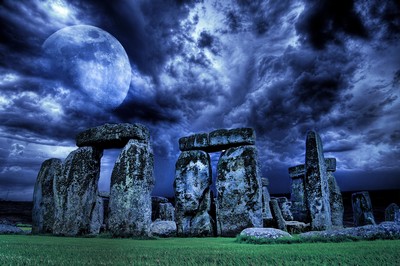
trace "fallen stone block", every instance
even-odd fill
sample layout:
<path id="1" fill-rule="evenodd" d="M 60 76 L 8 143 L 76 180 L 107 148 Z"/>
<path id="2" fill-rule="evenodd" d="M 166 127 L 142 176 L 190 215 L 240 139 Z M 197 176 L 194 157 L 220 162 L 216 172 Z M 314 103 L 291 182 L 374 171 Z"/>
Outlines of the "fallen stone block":
<path id="1" fill-rule="evenodd" d="M 291 238 L 292 236 L 288 233 L 284 231 L 278 229 L 272 228 L 247 228 L 242 231 L 241 230 L 240 236 L 244 236 L 253 237 L 261 239 L 276 239 L 284 237 L 288 237 Z"/>
<path id="2" fill-rule="evenodd" d="M 150 235 L 148 236 L 160 237 L 164 238 L 171 237 L 175 237 L 177 234 L 177 230 L 176 223 L 173 221 L 156 221 L 152 223 L 150 227 Z"/>

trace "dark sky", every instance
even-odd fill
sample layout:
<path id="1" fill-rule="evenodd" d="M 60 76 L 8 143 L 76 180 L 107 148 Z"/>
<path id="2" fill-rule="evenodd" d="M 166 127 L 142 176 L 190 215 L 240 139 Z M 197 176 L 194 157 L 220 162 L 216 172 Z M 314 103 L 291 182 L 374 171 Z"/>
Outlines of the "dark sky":
<path id="1" fill-rule="evenodd" d="M 261 176 L 270 178 L 270 193 L 289 192 L 290 182 L 287 168 L 304 162 L 305 137 L 308 130 L 317 130 L 322 138 L 326 157 L 337 157 L 337 171 L 335 175 L 342 190 L 400 189 L 400 2 L 396 0 L 380 1 L 351 0 L 293 1 L 288 0 L 276 1 L 185 1 L 181 0 L 83 1 L 43 0 L 21 1 L 8 0 L 0 2 L 0 179 L 0 198 L 9 199 L 31 200 L 34 183 L 42 161 L 53 157 L 63 159 L 75 148 L 75 135 L 82 130 L 108 122 L 142 123 L 150 129 L 155 157 L 156 195 L 172 196 L 175 162 L 179 155 L 178 139 L 191 133 L 207 132 L 221 128 L 252 127 L 256 130 Z M 131 68 L 131 80 L 126 97 L 120 105 L 110 107 L 108 97 L 100 101 L 93 95 L 100 91 L 75 78 L 82 73 L 91 77 L 106 77 L 113 83 L 114 76 L 103 76 L 91 68 L 73 64 L 73 59 L 51 58 L 43 45 L 47 38 L 64 27 L 83 24 L 98 27 L 115 37 L 125 49 Z M 118 150 L 104 152 L 100 190 L 107 190 L 107 179 Z M 219 155 L 213 155 L 214 163 Z M 112 98 L 114 93 L 106 93 Z"/>

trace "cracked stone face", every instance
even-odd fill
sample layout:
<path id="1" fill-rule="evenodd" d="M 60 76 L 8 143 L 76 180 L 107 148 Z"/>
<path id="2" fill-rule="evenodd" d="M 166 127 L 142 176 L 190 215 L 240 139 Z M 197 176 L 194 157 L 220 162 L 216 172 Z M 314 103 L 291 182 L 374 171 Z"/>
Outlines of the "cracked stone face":
<path id="1" fill-rule="evenodd" d="M 112 172 L 109 204 L 108 227 L 112 235 L 125 237 L 132 236 L 148 236 L 151 224 L 152 206 L 151 193 L 153 189 L 155 181 L 153 173 L 154 169 L 154 164 L 153 153 L 150 144 L 141 142 L 136 140 L 130 140 L 122 150 L 115 164 Z"/>
<path id="2" fill-rule="evenodd" d="M 98 215 L 92 210 L 98 210 L 95 206 L 97 201 L 98 191 L 98 183 L 100 171 L 100 160 L 102 156 L 102 151 L 92 147 L 81 147 L 69 154 L 64 163 L 62 172 L 63 173 L 54 180 L 55 220 L 53 228 L 53 233 L 57 235 L 63 235 L 72 236 L 81 235 L 98 234 L 100 229 L 97 223 L 92 223 L 94 215 Z"/>
<path id="3" fill-rule="evenodd" d="M 257 150 L 255 146 L 248 145 L 229 149 L 222 153 L 218 163 L 216 187 L 217 187 L 217 231 L 219 236 L 234 236 L 238 234 L 244 229 L 250 227 L 262 227 L 262 192 L 261 181 L 258 172 L 258 165 Z"/>
<path id="4" fill-rule="evenodd" d="M 212 180 L 210 160 L 210 156 L 205 151 L 183 151 L 180 155 L 176 163 L 175 181 L 174 182 L 176 204 L 175 209 L 176 213 L 175 217 L 177 225 L 177 234 L 183 236 L 211 236 L 213 233 L 213 221 L 209 214 L 211 201 L 210 196 L 210 187 Z"/>
<path id="5" fill-rule="evenodd" d="M 33 203 L 34 204 L 32 214 L 32 233 L 35 234 L 48 233 L 52 233 L 52 231 L 54 220 L 54 193 L 53 184 L 55 179 L 61 177 L 62 168 L 62 164 L 61 160 L 57 159 L 50 159 L 45 161 L 44 161 L 38 174 L 34 188 Z"/>
<path id="6" fill-rule="evenodd" d="M 331 213 L 329 198 L 330 194 L 327 174 L 321 139 L 315 131 L 311 131 L 307 133 L 305 167 L 306 172 L 305 179 L 305 184 L 306 200 L 310 213 L 312 230 L 326 230 L 332 228 Z"/>

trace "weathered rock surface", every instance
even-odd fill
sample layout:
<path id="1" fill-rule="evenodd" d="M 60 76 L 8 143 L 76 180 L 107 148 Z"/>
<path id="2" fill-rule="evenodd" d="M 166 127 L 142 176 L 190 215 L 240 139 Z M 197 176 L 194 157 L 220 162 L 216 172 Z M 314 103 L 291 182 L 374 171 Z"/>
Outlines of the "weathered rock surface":
<path id="1" fill-rule="evenodd" d="M 102 151 L 91 147 L 81 147 L 69 154 L 65 161 L 61 175 L 56 177 L 54 181 L 55 222 L 53 228 L 53 234 L 71 236 L 93 234 L 97 234 L 100 229 L 97 224 L 92 224 L 92 218 L 96 216 L 96 208 L 98 189 L 98 182 L 100 170 L 100 160 L 102 155 Z"/>
<path id="2" fill-rule="evenodd" d="M 290 234 L 296 234 L 304 232 L 309 231 L 310 225 L 302 222 L 296 221 L 285 221 L 285 223 L 287 230 Z"/>
<path id="3" fill-rule="evenodd" d="M 394 203 L 391 203 L 385 210 L 385 221 L 391 221 L 400 222 L 400 220 L 395 219 L 398 217 L 400 218 L 400 215 L 397 214 L 400 214 L 400 209 L 398 205 Z"/>
<path id="4" fill-rule="evenodd" d="M 177 228 L 177 234 L 180 236 L 213 236 L 213 222 L 209 213 L 211 201 L 210 194 L 210 187 L 212 180 L 210 160 L 210 156 L 205 151 L 183 151 L 180 155 L 176 163 L 176 168 L 174 185 L 175 191 L 175 216 Z"/>
<path id="5" fill-rule="evenodd" d="M 333 173 L 336 169 L 336 159 L 334 158 L 327 158 L 325 160 L 327 167 L 327 174 L 329 189 L 329 196 L 330 202 L 331 216 L 332 226 L 335 227 L 343 227 L 343 218 L 344 210 L 343 201 L 340 189 L 333 174 Z"/>
<path id="6" fill-rule="evenodd" d="M 289 200 L 285 197 L 278 197 L 277 199 L 276 197 L 280 210 L 281 208 L 282 215 L 284 220 L 287 221 L 293 221 L 293 216 L 291 210 L 292 203 L 288 201 Z"/>
<path id="7" fill-rule="evenodd" d="M 242 236 L 247 236 L 264 239 L 275 239 L 284 237 L 288 237 L 291 238 L 292 236 L 288 233 L 284 231 L 278 229 L 272 228 L 247 228 L 240 232 L 241 237 Z"/>
<path id="8" fill-rule="evenodd" d="M 306 144 L 306 162 L 305 166 L 306 172 L 305 182 L 306 200 L 310 214 L 312 230 L 326 230 L 332 227 L 329 193 L 329 187 L 325 161 L 323 154 L 323 149 L 321 140 L 318 134 L 314 131 L 309 131 L 307 135 Z"/>
<path id="9" fill-rule="evenodd" d="M 310 222 L 309 212 L 307 208 L 305 190 L 304 182 L 305 176 L 305 166 L 306 165 L 303 164 L 288 168 L 289 174 L 292 180 L 291 189 L 291 203 L 292 201 L 291 211 L 293 215 L 293 220 L 300 221 L 308 223 Z"/>
<path id="10" fill-rule="evenodd" d="M 362 191 L 364 192 L 353 193 L 352 196 L 353 219 L 355 226 L 359 226 L 371 224 L 374 225 L 376 224 L 374 219 L 372 206 L 368 191 Z"/>
<path id="11" fill-rule="evenodd" d="M 334 237 L 342 236 L 347 237 L 354 237 L 366 239 L 400 239 L 400 224 L 393 222 L 384 222 L 379 225 L 368 225 L 357 227 L 347 228 L 335 230 L 321 231 L 313 231 L 300 234 L 300 238 L 310 238 L 318 236 L 327 238 Z"/>
<path id="12" fill-rule="evenodd" d="M 209 146 L 208 133 L 198 133 L 200 134 L 196 134 L 185 137 L 180 138 L 179 141 L 179 148 L 181 151 L 198 150 L 203 150 L 208 148 Z"/>
<path id="13" fill-rule="evenodd" d="M 140 124 L 133 124 L 123 123 L 121 124 L 105 124 L 101 126 L 90 128 L 78 134 L 76 138 L 76 143 L 78 147 L 89 146 L 93 146 L 101 149 L 112 148 L 121 148 L 125 146 L 130 139 L 140 140 L 138 141 L 148 143 L 149 141 L 149 133 L 148 129 L 144 126 Z"/>
<path id="14" fill-rule="evenodd" d="M 99 233 L 101 229 L 104 229 L 104 205 L 103 198 L 99 196 L 97 196 L 96 203 L 95 203 L 91 217 L 91 220 L 90 225 L 91 223 L 90 229 L 90 233 L 91 235 L 95 235 Z"/>
<path id="15" fill-rule="evenodd" d="M 224 150 L 228 148 L 247 145 L 254 145 L 256 137 L 254 129 L 250 128 L 238 128 L 230 130 L 222 129 L 213 131 L 209 133 L 209 139 L 210 151 L 217 151 Z"/>
<path id="16" fill-rule="evenodd" d="M 276 198 L 272 198 L 274 199 L 271 199 L 270 203 L 272 214 L 274 221 L 274 222 L 273 226 L 276 227 L 281 230 L 286 231 L 287 231 L 287 229 L 285 221 L 283 217 L 281 209 L 279 206 L 279 204 Z"/>
<path id="17" fill-rule="evenodd" d="M 153 174 L 154 162 L 153 153 L 150 144 L 141 142 L 137 140 L 130 140 L 122 150 L 115 164 L 112 172 L 110 193 L 108 221 L 107 227 L 113 236 L 127 237 L 130 236 L 147 236 L 149 232 L 151 223 L 151 193 L 153 189 L 155 181 Z"/>
<path id="18" fill-rule="evenodd" d="M 32 222 L 32 234 L 48 233 L 52 233 L 52 230 L 54 222 L 54 196 L 53 183 L 56 178 L 61 176 L 62 170 L 62 161 L 58 159 L 50 159 L 43 162 L 40 170 L 37 177 L 34 189 L 33 199 Z"/>
<path id="19" fill-rule="evenodd" d="M 231 148 L 222 153 L 218 163 L 216 187 L 217 189 L 217 201 L 216 205 L 217 219 L 217 231 L 219 236 L 234 236 L 241 232 L 243 229 L 251 227 L 262 227 L 262 192 L 261 181 L 258 172 L 258 158 L 256 146 L 240 146 L 242 147 Z"/>
<path id="20" fill-rule="evenodd" d="M 177 230 L 176 223 L 173 221 L 156 221 L 152 223 L 150 229 L 150 236 L 161 237 L 175 237 L 177 234 Z"/>
<path id="21" fill-rule="evenodd" d="M 162 220 L 165 221 L 175 221 L 175 210 L 174 206 L 170 203 L 169 202 L 167 203 L 160 203 L 159 205 L 158 214 L 156 219 Z"/>
<path id="22" fill-rule="evenodd" d="M 169 202 L 167 198 L 163 197 L 155 196 L 151 196 L 152 202 L 152 221 L 160 220 L 165 221 L 175 221 L 175 209 L 171 203 Z"/>
<path id="23" fill-rule="evenodd" d="M 24 234 L 24 231 L 16 226 L 12 225 L 4 224 L 0 224 L 0 234 Z"/>
<path id="24" fill-rule="evenodd" d="M 184 137 L 179 140 L 179 147 L 181 151 L 197 150 L 201 150 L 209 152 L 221 151 L 232 147 L 236 147 L 246 145 L 254 145 L 256 137 L 255 132 L 252 128 L 238 128 L 229 130 L 225 129 L 221 129 L 210 132 L 209 134 L 205 133 L 195 134 L 190 136 Z"/>
<path id="25" fill-rule="evenodd" d="M 268 186 L 269 182 L 267 178 L 261 178 L 262 188 L 262 211 L 263 227 L 266 227 L 273 222 L 273 218 L 272 213 L 270 207 L 270 202 L 271 198 L 268 190 Z"/>

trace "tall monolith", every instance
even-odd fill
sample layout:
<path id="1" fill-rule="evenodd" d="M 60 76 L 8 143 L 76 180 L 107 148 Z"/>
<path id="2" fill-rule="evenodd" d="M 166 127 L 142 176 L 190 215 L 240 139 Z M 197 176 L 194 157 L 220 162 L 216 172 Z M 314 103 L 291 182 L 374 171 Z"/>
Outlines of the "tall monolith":
<path id="1" fill-rule="evenodd" d="M 177 234 L 180 236 L 213 236 L 213 222 L 210 213 L 211 204 L 210 191 L 210 187 L 212 180 L 210 160 L 210 156 L 206 152 L 198 150 L 183 151 L 180 155 L 176 163 L 176 168 L 174 185 L 175 191 L 175 218 L 177 226 Z"/>
<path id="2" fill-rule="evenodd" d="M 102 156 L 102 150 L 91 147 L 81 147 L 69 154 L 64 163 L 62 174 L 54 179 L 55 196 L 54 194 L 55 204 L 55 220 L 52 232 L 56 235 L 63 235 L 70 236 L 83 235 L 98 234 L 100 229 L 97 223 L 95 224 L 92 223 L 92 217 L 97 216 L 96 209 L 98 191 L 98 183 L 100 171 L 100 160 Z"/>
<path id="3" fill-rule="evenodd" d="M 311 225 L 312 230 L 326 230 L 332 227 L 329 193 L 329 187 L 324 156 L 323 155 L 323 149 L 321 140 L 318 134 L 314 131 L 308 131 L 306 142 L 305 171 L 306 169 L 305 181 L 306 199 L 309 211 L 310 211 Z"/>
<path id="4" fill-rule="evenodd" d="M 61 175 L 62 169 L 62 163 L 60 159 L 50 159 L 43 162 L 37 177 L 34 189 L 33 200 L 32 223 L 32 233 L 35 234 L 48 233 L 52 233 L 52 230 L 54 222 L 54 195 L 53 184 L 55 179 Z"/>
<path id="5" fill-rule="evenodd" d="M 217 220 L 217 231 L 219 236 L 235 236 L 240 233 L 243 229 L 251 227 L 262 227 L 263 222 L 262 217 L 262 191 L 261 182 L 258 171 L 258 158 L 256 146 L 251 145 L 247 145 L 227 149 L 222 153 L 218 163 L 216 187 L 217 189 L 217 200 L 216 204 Z"/>
<path id="6" fill-rule="evenodd" d="M 123 237 L 138 236 L 148 236 L 150 230 L 152 210 L 151 205 L 151 193 L 153 189 L 155 181 L 153 173 L 154 169 L 154 161 L 152 148 L 148 142 L 139 140 L 131 139 L 125 146 L 117 159 L 112 172 L 110 190 L 109 209 L 107 225 L 108 229 L 113 236 Z"/>

